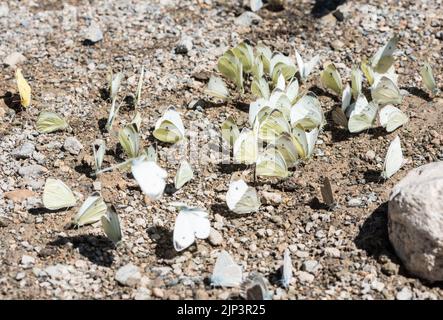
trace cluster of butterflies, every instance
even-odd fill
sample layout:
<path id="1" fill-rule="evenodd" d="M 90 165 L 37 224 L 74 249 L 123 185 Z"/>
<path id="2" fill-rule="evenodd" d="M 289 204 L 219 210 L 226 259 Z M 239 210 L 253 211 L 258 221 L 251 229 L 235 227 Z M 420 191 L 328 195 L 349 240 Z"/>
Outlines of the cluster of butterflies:
<path id="1" fill-rule="evenodd" d="M 376 126 L 376 120 L 378 115 L 380 125 L 388 132 L 392 132 L 409 121 L 408 116 L 395 106 L 401 103 L 403 98 L 397 83 L 398 76 L 395 71 L 394 60 L 394 53 L 400 38 L 395 35 L 382 47 L 376 53 L 369 61 L 362 61 L 360 68 L 354 67 L 351 72 L 351 87 L 347 83 L 344 89 L 340 75 L 333 63 L 326 63 L 320 77 L 323 86 L 341 96 L 341 106 L 332 109 L 332 118 L 335 124 L 348 129 L 352 133 L 362 132 Z M 390 144 L 385 159 L 381 177 L 387 179 L 396 173 L 404 163 L 400 140 L 398 136 Z M 431 67 L 428 63 L 424 63 L 420 70 L 421 77 L 425 86 L 433 95 L 439 92 Z M 372 101 L 368 102 L 366 96 L 362 93 L 363 87 L 363 74 L 369 84 Z M 351 103 L 354 98 L 355 102 Z"/>
<path id="2" fill-rule="evenodd" d="M 305 82 L 320 60 L 318 54 L 306 63 L 295 49 L 295 61 L 279 52 L 273 53 L 270 48 L 260 43 L 254 48 L 244 41 L 236 47 L 225 52 L 218 62 L 218 71 L 233 83 L 239 93 L 244 93 L 245 83 L 250 83 L 251 92 L 258 98 L 250 104 L 248 122 L 251 127 L 240 130 L 233 117 L 228 117 L 221 126 L 221 135 L 233 150 L 233 155 L 236 162 L 254 166 L 254 176 L 285 178 L 289 176 L 289 168 L 296 166 L 299 160 L 307 160 L 312 156 L 317 138 L 326 121 L 320 102 L 312 92 L 300 92 L 299 82 Z M 351 87 L 347 84 L 344 89 L 340 75 L 333 63 L 326 63 L 320 76 L 323 86 L 342 96 L 342 104 L 331 112 L 335 124 L 348 128 L 350 132 L 360 132 L 373 127 L 378 113 L 380 123 L 390 133 L 407 122 L 409 118 L 394 105 L 401 103 L 402 99 L 395 72 L 393 54 L 398 41 L 398 37 L 394 37 L 367 62 L 363 61 L 360 69 L 354 68 L 351 73 Z M 160 199 L 163 195 L 168 174 L 158 163 L 156 150 L 151 146 L 145 150 L 141 145 L 140 131 L 142 121 L 140 113 L 136 112 L 129 124 L 122 127 L 117 134 L 120 144 L 127 157 L 126 161 L 107 168 L 102 168 L 106 150 L 105 141 L 99 140 L 93 144 L 93 150 L 96 175 L 118 168 L 130 171 L 144 194 L 154 201 Z M 178 251 L 185 250 L 198 239 L 205 239 L 209 237 L 211 226 L 205 209 L 191 207 L 181 202 L 172 202 L 172 206 L 178 210 L 174 226 L 173 239 L 174 248 Z M 226 287 L 242 285 L 246 297 L 270 298 L 266 279 L 255 272 L 243 282 L 242 270 L 226 251 L 221 251 L 217 259 L 211 279 L 213 284 Z M 107 237 L 117 245 L 122 241 L 122 232 L 119 218 L 114 206 L 106 204 L 102 196 L 96 192 L 87 197 L 71 221 L 74 226 L 80 227 L 100 221 Z M 228 209 L 238 214 L 257 212 L 261 205 L 257 190 L 244 182 L 245 172 L 232 175 L 226 197 Z M 185 137 L 185 128 L 178 112 L 170 106 L 156 122 L 153 134 L 156 139 L 166 143 L 177 143 Z M 71 189 L 59 179 L 48 178 L 43 191 L 43 205 L 50 210 L 74 207 L 78 201 Z M 400 169 L 404 161 L 398 135 L 389 145 L 381 177 L 387 179 Z M 52 111 L 42 111 L 39 115 L 36 126 L 39 133 L 48 133 L 69 128 L 67 121 Z M 124 75 L 111 73 L 108 80 L 111 106 L 106 127 L 110 131 L 120 108 L 116 102 Z M 214 97 L 224 100 L 230 100 L 230 89 L 221 77 L 212 75 L 205 92 Z M 195 176 L 190 164 L 185 159 L 180 165 L 174 178 L 175 189 L 180 189 Z M 21 70 L 16 69 L 16 78 L 21 104 L 25 108 L 31 105 L 31 88 L 23 76 Z M 424 64 L 420 71 L 425 86 L 433 95 L 439 92 L 430 64 Z M 292 279 L 292 266 L 288 249 L 284 255 L 282 270 L 282 284 L 287 287 Z M 321 190 L 325 202 L 329 205 L 335 203 L 330 182 L 327 177 Z M 134 100 L 135 105 L 139 104 L 143 82 L 144 70 L 142 66 Z M 368 102 L 362 91 L 363 74 L 370 86 L 372 101 Z"/>
<path id="3" fill-rule="evenodd" d="M 295 52 L 296 64 L 291 58 L 279 53 L 274 53 L 266 46 L 260 43 L 254 48 L 245 41 L 233 48 L 228 50 L 218 59 L 217 70 L 226 78 L 232 82 L 240 93 L 244 92 L 244 83 L 250 81 L 251 91 L 258 99 L 250 104 L 249 113 L 249 123 L 252 128 L 245 128 L 240 131 L 233 117 L 228 117 L 221 127 L 223 137 L 233 148 L 234 160 L 240 163 L 255 164 L 256 175 L 285 178 L 289 175 L 288 168 L 295 166 L 300 159 L 305 160 L 312 156 L 317 137 L 326 121 L 319 100 L 312 92 L 299 93 L 299 80 L 304 83 L 320 60 L 318 55 L 305 63 L 296 49 Z M 399 38 L 395 35 L 368 61 L 363 61 L 360 68 L 354 67 L 351 73 L 351 85 L 344 86 L 339 72 L 333 62 L 326 62 L 320 75 L 322 86 L 341 96 L 341 105 L 332 110 L 332 119 L 336 125 L 346 128 L 353 134 L 375 127 L 377 115 L 381 126 L 388 132 L 392 132 L 409 121 L 408 116 L 395 106 L 402 102 L 402 95 L 397 83 L 397 76 L 394 66 L 394 54 Z M 403 157 L 395 139 L 388 150 L 381 176 L 386 179 L 392 176 L 403 165 Z M 230 100 L 230 93 L 227 85 L 221 77 L 212 75 L 205 91 L 208 95 L 224 100 Z M 428 63 L 424 63 L 420 71 L 424 85 L 433 95 L 439 92 L 431 67 Z M 372 101 L 368 101 L 362 90 L 364 76 L 369 84 Z M 259 148 L 259 143 L 265 144 L 266 148 Z"/>
<path id="4" fill-rule="evenodd" d="M 259 273 L 255 272 L 250 273 L 246 279 L 243 279 L 243 274 L 241 266 L 239 266 L 228 252 L 222 250 L 218 254 L 211 278 L 211 285 L 225 287 L 241 287 L 241 295 L 247 300 L 268 300 L 272 299 L 272 294 L 268 289 L 268 280 Z M 284 250 L 283 262 L 280 268 L 281 277 L 279 283 L 285 288 L 289 287 L 293 277 L 293 269 L 289 249 Z"/>
<path id="5" fill-rule="evenodd" d="M 243 92 L 245 80 L 250 81 L 251 91 L 258 99 L 250 104 L 249 113 L 249 124 L 252 128 L 243 128 L 241 132 L 232 116 L 228 117 L 221 126 L 221 135 L 233 149 L 233 157 L 236 162 L 255 166 L 255 175 L 260 176 L 284 178 L 289 176 L 289 168 L 294 167 L 300 159 L 307 160 L 312 156 L 318 135 L 326 122 L 322 106 L 313 92 L 299 93 L 299 82 L 296 76 L 297 71 L 301 82 L 306 80 L 320 59 L 317 55 L 306 64 L 296 50 L 297 65 L 288 57 L 280 53 L 272 53 L 270 48 L 261 43 L 254 48 L 244 41 L 234 48 L 227 50 L 219 60 L 217 66 L 220 73 L 234 83 L 239 92 Z M 229 98 L 229 91 L 224 80 L 220 77 L 212 75 L 205 92 L 214 97 L 225 100 Z"/>

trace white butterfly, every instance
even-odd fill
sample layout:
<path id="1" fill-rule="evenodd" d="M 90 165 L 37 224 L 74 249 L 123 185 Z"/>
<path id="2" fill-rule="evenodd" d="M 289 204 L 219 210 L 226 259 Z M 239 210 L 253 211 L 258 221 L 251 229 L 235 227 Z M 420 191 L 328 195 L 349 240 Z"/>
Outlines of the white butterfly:
<path id="1" fill-rule="evenodd" d="M 421 66 L 420 72 L 422 79 L 423 82 L 426 88 L 431 91 L 432 94 L 435 94 L 439 92 L 439 89 L 435 80 L 432 69 L 429 63 L 425 62 L 422 67 Z"/>
<path id="2" fill-rule="evenodd" d="M 102 215 L 101 219 L 102 227 L 107 237 L 116 245 L 122 240 L 122 233 L 119 219 L 115 209 L 114 206 L 110 206 L 107 211 L 106 215 Z"/>
<path id="3" fill-rule="evenodd" d="M 112 70 L 111 73 L 108 78 L 109 82 L 109 95 L 111 99 L 111 100 L 115 100 L 116 98 L 121 85 L 121 82 L 124 76 L 122 72 L 119 72 L 115 75 L 112 74 Z"/>
<path id="4" fill-rule="evenodd" d="M 251 130 L 247 128 L 244 128 L 236 140 L 233 147 L 233 154 L 235 161 L 239 163 L 250 164 L 255 163 L 258 155 L 258 135 L 257 130 Z"/>
<path id="5" fill-rule="evenodd" d="M 409 119 L 407 115 L 403 113 L 400 109 L 391 105 L 387 105 L 381 109 L 379 114 L 380 122 L 381 126 L 385 128 L 386 128 L 387 132 L 391 132 L 395 130 L 399 127 L 407 123 Z"/>
<path id="6" fill-rule="evenodd" d="M 52 210 L 57 210 L 63 208 L 69 207 L 73 207 L 76 203 L 76 199 L 73 193 L 69 187 L 60 180 L 51 178 L 48 178 L 46 181 L 43 193 L 43 204 L 47 209 Z"/>
<path id="7" fill-rule="evenodd" d="M 288 288 L 292 280 L 293 274 L 293 269 L 292 262 L 289 249 L 285 249 L 283 261 L 282 270 L 282 277 L 281 281 L 282 285 L 286 288 Z"/>
<path id="8" fill-rule="evenodd" d="M 270 95 L 270 89 L 267 80 L 262 77 L 253 80 L 251 84 L 251 92 L 256 96 L 260 98 L 267 99 L 269 99 Z"/>
<path id="9" fill-rule="evenodd" d="M 194 175 L 193 172 L 192 168 L 189 163 L 189 162 L 185 160 L 183 161 L 182 161 L 174 179 L 175 189 L 179 189 L 185 184 L 192 179 Z"/>
<path id="10" fill-rule="evenodd" d="M 185 129 L 179 113 L 172 107 L 167 109 L 163 116 L 157 120 L 153 134 L 157 139 L 163 142 L 173 143 L 177 142 L 183 138 L 185 133 Z"/>
<path id="11" fill-rule="evenodd" d="M 371 94 L 373 101 L 379 105 L 383 106 L 389 104 L 400 104 L 402 100 L 402 96 L 399 89 L 395 83 L 392 79 L 386 76 L 382 76 L 378 81 L 374 83 L 374 85 L 371 90 Z"/>
<path id="12" fill-rule="evenodd" d="M 291 121 L 291 126 L 294 127 L 299 126 L 306 130 L 310 130 L 316 128 L 322 128 L 325 123 L 325 119 L 324 114 L 319 101 L 316 96 L 312 93 L 308 93 L 298 100 L 297 102 L 291 109 L 290 117 Z"/>
<path id="13" fill-rule="evenodd" d="M 257 11 L 263 7 L 263 1 L 261 0 L 250 0 L 250 6 L 251 10 L 255 12 L 256 11 Z"/>
<path id="14" fill-rule="evenodd" d="M 277 177 L 281 178 L 285 178 L 289 176 L 288 168 L 285 160 L 282 154 L 273 145 L 269 145 L 258 157 L 256 164 L 256 175 L 259 176 Z"/>
<path id="15" fill-rule="evenodd" d="M 275 79 L 273 79 L 273 82 L 275 86 L 275 89 L 280 89 L 278 90 L 284 91 L 286 87 L 286 82 L 282 72 L 279 70 L 276 74 Z"/>
<path id="16" fill-rule="evenodd" d="M 206 88 L 205 91 L 206 94 L 217 98 L 223 100 L 227 100 L 229 97 L 229 91 L 223 79 L 217 76 L 212 75 Z"/>
<path id="17" fill-rule="evenodd" d="M 173 234 L 173 241 L 174 247 L 176 251 L 181 251 L 187 248 L 193 244 L 196 238 L 201 239 L 205 239 L 209 236 L 210 230 L 210 223 L 208 219 L 208 214 L 204 209 L 196 208 L 189 207 L 183 204 L 178 204 L 180 205 L 172 204 L 177 206 L 179 210 L 175 223 Z"/>
<path id="18" fill-rule="evenodd" d="M 290 125 L 288 121 L 280 110 L 274 108 L 267 116 L 263 117 L 259 126 L 258 137 L 265 141 L 272 141 L 285 132 L 290 132 Z"/>
<path id="19" fill-rule="evenodd" d="M 293 78 L 286 88 L 286 95 L 291 105 L 295 103 L 298 96 L 299 90 L 299 84 L 297 79 L 295 78 Z"/>
<path id="20" fill-rule="evenodd" d="M 95 192 L 86 199 L 80 208 L 77 214 L 75 215 L 73 223 L 78 227 L 85 225 L 94 223 L 101 220 L 101 217 L 106 214 L 107 207 L 103 199 L 99 193 Z"/>
<path id="21" fill-rule="evenodd" d="M 221 134 L 223 139 L 231 146 L 233 146 L 238 138 L 240 134 L 240 132 L 235 120 L 232 116 L 230 116 L 222 123 L 221 128 Z"/>
<path id="22" fill-rule="evenodd" d="M 274 143 L 276 149 L 280 152 L 284 159 L 288 167 L 292 167 L 295 166 L 298 160 L 299 156 L 297 149 L 297 147 L 299 144 L 295 138 L 291 133 L 283 133 Z"/>
<path id="23" fill-rule="evenodd" d="M 292 134 L 295 139 L 296 143 L 296 148 L 299 155 L 301 159 L 307 160 L 312 156 L 315 145 L 320 131 L 316 128 L 308 132 L 299 127 L 292 128 Z"/>
<path id="24" fill-rule="evenodd" d="M 211 282 L 214 286 L 231 287 L 235 287 L 239 286 L 242 282 L 242 268 L 238 265 L 235 262 L 229 253 L 223 250 L 218 255 L 211 278 Z"/>
<path id="25" fill-rule="evenodd" d="M 272 58 L 272 52 L 270 48 L 262 43 L 263 42 L 259 42 L 255 47 L 256 55 L 256 57 L 259 57 L 263 65 L 264 72 L 265 72 L 270 75 L 271 74 L 270 69 L 270 62 Z"/>
<path id="26" fill-rule="evenodd" d="M 244 180 L 240 179 L 235 181 L 231 181 L 226 196 L 226 200 L 228 208 L 232 211 L 238 214 L 243 214 L 250 213 L 258 211 L 261 204 L 256 191 L 253 187 L 248 186 Z"/>
<path id="27" fill-rule="evenodd" d="M 143 65 L 140 70 L 140 75 L 138 83 L 134 100 L 134 105 L 136 108 L 139 104 L 141 99 L 141 94 L 143 85 L 144 75 L 145 70 Z"/>
<path id="28" fill-rule="evenodd" d="M 394 175 L 398 171 L 399 171 L 403 164 L 404 160 L 399 136 L 397 136 L 390 144 L 384 162 L 382 174 L 381 173 L 382 178 L 387 179 Z"/>
<path id="29" fill-rule="evenodd" d="M 278 73 L 281 72 L 286 81 L 292 79 L 295 74 L 297 70 L 296 66 L 291 58 L 280 53 L 277 53 L 272 56 L 270 63 L 270 74 L 272 79 L 275 80 Z"/>
<path id="30" fill-rule="evenodd" d="M 395 52 L 399 39 L 398 35 L 394 35 L 385 45 L 378 50 L 371 60 L 371 65 L 375 72 L 381 73 L 385 73 L 392 65 L 394 61 L 393 57 L 393 53 Z"/>
<path id="31" fill-rule="evenodd" d="M 348 111 L 349 115 L 348 128 L 351 133 L 355 133 L 363 131 L 373 127 L 374 125 L 378 109 L 377 105 L 372 102 L 369 104 L 366 98 L 363 94 L 360 94 L 357 99 L 355 103 L 351 105 Z"/>
<path id="32" fill-rule="evenodd" d="M 69 126 L 65 119 L 53 112 L 47 111 L 42 111 L 39 115 L 36 125 L 37 129 L 38 132 L 43 133 L 50 133 L 59 130 L 63 130 L 67 128 Z"/>
<path id="33" fill-rule="evenodd" d="M 318 63 L 320 59 L 319 55 L 314 56 L 309 62 L 305 63 L 304 63 L 302 58 L 297 50 L 295 50 L 296 59 L 300 76 L 301 80 L 304 82 Z"/>
<path id="34" fill-rule="evenodd" d="M 341 108 L 344 113 L 350 105 L 351 103 L 352 95 L 350 87 L 348 83 L 342 93 L 342 101 Z"/>
<path id="35" fill-rule="evenodd" d="M 362 90 L 362 86 L 363 76 L 361 70 L 356 67 L 354 67 L 351 72 L 351 80 L 352 92 L 352 96 L 355 98 L 353 99 L 357 99 L 358 95 L 361 94 Z"/>
<path id="36" fill-rule="evenodd" d="M 140 187 L 143 192 L 152 200 L 156 200 L 160 199 L 162 195 L 166 185 L 167 172 L 159 166 L 156 162 L 152 161 L 148 161 L 144 156 L 139 157 L 139 158 L 132 160 L 132 164 L 131 169 L 133 175 Z"/>
<path id="37" fill-rule="evenodd" d="M 103 140 L 97 140 L 92 146 L 94 156 L 95 164 L 95 169 L 96 173 L 101 169 L 105 154 L 106 148 L 105 144 Z"/>

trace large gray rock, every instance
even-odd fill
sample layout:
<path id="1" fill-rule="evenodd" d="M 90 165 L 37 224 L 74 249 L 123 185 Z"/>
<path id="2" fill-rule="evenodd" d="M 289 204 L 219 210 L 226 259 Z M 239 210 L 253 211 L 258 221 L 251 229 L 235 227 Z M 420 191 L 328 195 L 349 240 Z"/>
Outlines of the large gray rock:
<path id="1" fill-rule="evenodd" d="M 394 187 L 390 195 L 388 216 L 389 220 L 389 238 L 404 266 L 412 273 L 422 278 L 432 281 L 443 281 L 443 161 L 428 164 L 413 170 Z"/>

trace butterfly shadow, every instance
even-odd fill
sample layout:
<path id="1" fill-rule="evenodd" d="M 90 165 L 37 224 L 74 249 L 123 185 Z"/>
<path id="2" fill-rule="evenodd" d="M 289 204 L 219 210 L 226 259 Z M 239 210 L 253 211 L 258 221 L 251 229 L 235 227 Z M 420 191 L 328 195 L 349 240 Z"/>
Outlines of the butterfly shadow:
<path id="1" fill-rule="evenodd" d="M 7 107 L 13 110 L 17 113 L 19 113 L 23 111 L 24 109 L 21 105 L 21 99 L 19 94 L 17 93 L 14 94 L 14 93 L 8 91 L 1 97 Z"/>
<path id="2" fill-rule="evenodd" d="M 63 247 L 67 245 L 67 244 L 71 244 L 73 248 L 78 249 L 79 253 L 93 263 L 100 266 L 109 267 L 111 266 L 114 260 L 114 256 L 113 251 L 115 248 L 114 244 L 107 238 L 103 236 L 99 235 L 79 235 L 77 236 L 59 236 L 53 241 L 47 244 L 48 246 L 57 247 Z"/>
<path id="3" fill-rule="evenodd" d="M 311 15 L 315 18 L 321 18 L 326 15 L 335 10 L 339 5 L 343 4 L 347 1 L 345 0 L 316 0 L 313 7 L 312 6 Z"/>
<path id="4" fill-rule="evenodd" d="M 192 106 L 192 110 L 194 110 L 198 107 L 203 108 L 201 109 L 218 108 L 226 105 L 226 102 L 222 102 L 216 103 L 208 100 L 200 99 L 199 98 Z"/>
<path id="5" fill-rule="evenodd" d="M 74 170 L 78 173 L 82 174 L 89 178 L 94 179 L 96 179 L 95 172 L 95 171 L 91 166 L 91 165 L 82 160 L 82 162 L 74 167 Z"/>
<path id="6" fill-rule="evenodd" d="M 245 103 L 241 101 L 235 101 L 234 104 L 235 108 L 236 108 L 241 111 L 248 113 L 249 111 L 249 104 Z"/>
<path id="7" fill-rule="evenodd" d="M 316 210 L 325 210 L 330 211 L 330 206 L 326 205 L 326 204 L 321 202 L 318 198 L 319 197 L 315 197 L 311 199 L 308 204 L 311 209 Z"/>
<path id="8" fill-rule="evenodd" d="M 111 100 L 110 99 L 110 92 L 108 87 L 103 87 L 99 89 L 99 94 L 101 99 L 105 101 Z"/>
<path id="9" fill-rule="evenodd" d="M 183 251 L 179 252 L 176 251 L 173 245 L 173 232 L 167 228 L 158 226 L 154 226 L 147 229 L 148 236 L 156 243 L 155 249 L 155 253 L 158 258 L 163 259 L 168 259 L 166 260 L 172 259 L 182 254 Z"/>
<path id="10" fill-rule="evenodd" d="M 229 210 L 229 209 L 225 203 L 215 203 L 211 205 L 211 210 L 214 214 L 218 214 L 224 217 L 229 220 L 232 220 L 242 218 L 247 218 L 252 216 L 257 213 L 237 214 L 235 213 Z"/>
<path id="11" fill-rule="evenodd" d="M 329 132 L 331 132 L 331 138 L 333 142 L 340 142 L 349 140 L 351 137 L 351 135 L 348 130 L 337 125 L 333 122 L 332 117 L 332 110 L 330 110 L 326 112 L 325 116 L 327 120 L 327 122 L 324 128 L 324 131 Z"/>
<path id="12" fill-rule="evenodd" d="M 231 174 L 235 172 L 241 171 L 245 171 L 248 167 L 246 164 L 234 163 L 222 163 L 222 162 L 217 164 L 217 170 L 222 173 L 227 174 Z"/>
<path id="13" fill-rule="evenodd" d="M 283 265 L 282 265 L 268 275 L 268 279 L 269 283 L 274 286 L 282 287 L 283 268 Z"/>
<path id="14" fill-rule="evenodd" d="M 100 133 L 102 133 L 103 134 L 107 132 L 106 126 L 107 122 L 107 118 L 100 118 L 97 122 L 99 129 Z"/>
<path id="15" fill-rule="evenodd" d="M 28 213 L 35 216 L 48 214 L 52 213 L 56 213 L 65 212 L 69 210 L 70 209 L 64 208 L 63 208 L 55 210 L 51 210 L 44 207 L 40 207 L 36 208 L 32 208 L 28 210 Z"/>
<path id="16" fill-rule="evenodd" d="M 370 169 L 369 169 L 365 171 L 364 176 L 365 181 L 378 184 L 382 184 L 384 183 L 384 179 L 381 176 L 381 172 L 376 170 Z"/>
<path id="17" fill-rule="evenodd" d="M 384 137 L 390 134 L 390 132 L 387 132 L 385 128 L 381 127 L 375 127 L 377 128 L 372 128 L 368 130 L 368 134 L 371 136 L 370 139 L 377 139 L 380 137 Z"/>
<path id="18" fill-rule="evenodd" d="M 338 96 L 331 93 L 323 89 L 316 85 L 314 85 L 309 88 L 309 91 L 313 92 L 316 96 L 324 96 L 330 98 L 336 102 L 339 103 L 341 103 Z"/>
<path id="19" fill-rule="evenodd" d="M 175 188 L 175 184 L 173 183 L 167 183 L 165 187 L 164 192 L 165 194 L 172 195 L 178 191 L 178 190 L 180 190 Z"/>
<path id="20" fill-rule="evenodd" d="M 422 99 L 426 101 L 426 102 L 430 102 L 433 100 L 429 93 L 420 88 L 416 87 L 401 87 L 401 89 L 403 89 L 409 92 L 409 94 L 413 95 Z"/>

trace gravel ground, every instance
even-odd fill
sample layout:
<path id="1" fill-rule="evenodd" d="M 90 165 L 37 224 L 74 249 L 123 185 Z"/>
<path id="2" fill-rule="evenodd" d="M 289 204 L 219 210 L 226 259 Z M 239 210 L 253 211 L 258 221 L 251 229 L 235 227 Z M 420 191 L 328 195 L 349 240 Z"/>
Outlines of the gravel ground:
<path id="1" fill-rule="evenodd" d="M 0 67 L 0 158 L 0 297 L 4 299 L 186 299 L 226 299 L 238 296 L 239 289 L 212 288 L 208 283 L 219 249 L 227 250 L 247 273 L 258 271 L 270 279 L 274 299 L 442 299 L 443 291 L 441 285 L 424 282 L 408 274 L 396 256 L 387 238 L 387 201 L 390 188 L 412 168 L 443 158 L 443 98 L 431 99 L 423 90 L 418 70 L 420 61 L 427 59 L 434 66 L 437 82 L 442 83 L 443 8 L 440 1 L 352 1 L 339 7 L 342 14 L 329 12 L 312 1 L 289 1 L 284 11 L 260 10 L 252 22 L 237 18 L 248 9 L 239 1 L 189 0 L 131 1 L 41 1 L 7 1 L 0 5 L 0 60 L 17 51 L 25 57 L 19 64 L 33 89 L 33 105 L 25 111 L 9 108 L 8 97 L 16 91 L 13 67 Z M 318 93 L 329 122 L 320 136 L 313 160 L 299 165 L 288 181 L 260 180 L 256 186 L 264 203 L 257 214 L 239 217 L 227 212 L 225 196 L 232 172 L 242 167 L 221 164 L 210 147 L 200 152 L 199 162 L 194 164 L 195 178 L 176 193 L 170 188 L 160 201 L 148 202 L 130 175 L 117 171 L 100 175 L 97 179 L 91 176 L 92 142 L 99 138 L 107 140 L 106 166 L 122 160 L 115 133 L 102 131 L 110 103 L 102 98 L 108 69 L 124 71 L 126 77 L 120 99 L 135 92 L 141 64 L 147 69 L 141 104 L 143 145 L 153 144 L 152 130 L 155 122 L 167 107 L 173 105 L 181 112 L 186 127 L 198 132 L 198 143 L 203 146 L 211 133 L 215 134 L 227 115 L 235 115 L 241 124 L 247 122 L 247 106 L 241 103 L 213 104 L 207 102 L 203 90 L 219 56 L 228 48 L 246 38 L 256 44 L 260 39 L 276 50 L 292 55 L 295 46 L 304 57 L 319 53 L 322 61 L 335 61 L 343 78 L 347 78 L 353 65 L 372 55 L 394 32 L 400 35 L 396 64 L 400 86 L 407 95 L 400 107 L 411 119 L 407 125 L 390 134 L 379 128 L 353 136 L 332 126 L 329 112 L 339 100 L 321 89 L 317 70 L 304 87 Z M 116 205 L 124 232 L 124 243 L 115 250 L 104 236 L 99 224 L 72 230 L 64 228 L 78 208 L 53 212 L 42 209 L 41 194 L 46 177 L 59 177 L 74 190 L 81 201 L 94 190 L 100 190 L 106 202 Z M 211 224 L 222 239 L 201 240 L 184 252 L 176 253 L 172 245 L 172 232 L 176 213 L 169 204 L 173 200 L 208 209 Z M 390 141 L 399 134 L 402 140 L 404 154 L 408 162 L 400 172 L 386 182 L 379 179 L 385 153 Z M 69 121 L 70 131 L 39 135 L 34 126 L 40 110 L 55 110 Z M 291 251 L 294 268 L 294 279 L 288 289 L 281 288 L 275 281 L 286 247 Z M 320 183 L 325 173 L 332 179 L 339 206 L 332 212 L 320 205 Z M 165 160 L 172 147 L 158 143 L 160 163 L 169 173 L 171 184 L 179 163 Z M 85 42 L 85 31 L 92 22 L 103 32 L 103 40 L 93 44 Z M 114 127 L 130 122 L 133 111 L 124 104 Z M 242 101 L 248 104 L 251 97 L 247 96 Z"/>

